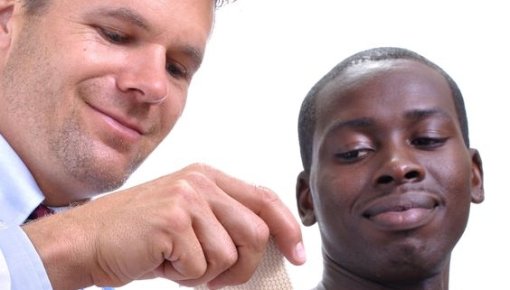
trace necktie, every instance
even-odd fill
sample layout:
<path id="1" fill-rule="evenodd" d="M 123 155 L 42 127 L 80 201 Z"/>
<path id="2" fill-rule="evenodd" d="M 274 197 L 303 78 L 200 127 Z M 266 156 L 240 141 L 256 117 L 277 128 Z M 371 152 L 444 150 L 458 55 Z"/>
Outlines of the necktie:
<path id="1" fill-rule="evenodd" d="M 54 213 L 54 211 L 46 206 L 42 204 L 40 204 L 30 215 L 27 219 L 26 222 L 34 220 Z"/>

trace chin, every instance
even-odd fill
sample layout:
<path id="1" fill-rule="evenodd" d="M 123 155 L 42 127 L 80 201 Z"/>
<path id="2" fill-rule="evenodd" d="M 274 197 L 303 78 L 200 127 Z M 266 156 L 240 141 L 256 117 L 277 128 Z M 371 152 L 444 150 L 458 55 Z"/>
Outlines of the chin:
<path id="1" fill-rule="evenodd" d="M 77 184 L 81 184 L 80 188 L 85 190 L 77 190 L 81 192 L 81 195 L 86 196 L 87 199 L 103 193 L 110 192 L 119 188 L 125 183 L 135 168 L 131 167 L 113 166 L 107 166 L 115 163 L 113 161 L 103 160 L 87 164 L 82 164 L 82 166 L 76 167 L 68 168 L 68 174 L 75 180 Z M 117 160 L 117 165 L 119 165 Z"/>
<path id="2" fill-rule="evenodd" d="M 411 249 L 407 248 L 400 252 L 392 254 L 387 264 L 379 269 L 383 269 L 382 273 L 376 273 L 382 277 L 387 277 L 387 283 L 393 282 L 394 283 L 398 282 L 403 283 L 423 280 L 427 280 L 447 271 L 449 267 L 450 254 L 440 253 L 438 250 L 432 253 L 424 250 L 415 248 Z"/>

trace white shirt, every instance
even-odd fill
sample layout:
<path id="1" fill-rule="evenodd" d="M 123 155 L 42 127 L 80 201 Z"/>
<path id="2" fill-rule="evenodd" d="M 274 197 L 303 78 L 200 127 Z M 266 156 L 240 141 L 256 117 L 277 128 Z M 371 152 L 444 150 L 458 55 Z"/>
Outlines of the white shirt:
<path id="1" fill-rule="evenodd" d="M 53 290 L 42 262 L 30 240 L 20 227 L 36 207 L 44 200 L 44 196 L 27 167 L 4 138 L 0 134 L 0 290 Z"/>

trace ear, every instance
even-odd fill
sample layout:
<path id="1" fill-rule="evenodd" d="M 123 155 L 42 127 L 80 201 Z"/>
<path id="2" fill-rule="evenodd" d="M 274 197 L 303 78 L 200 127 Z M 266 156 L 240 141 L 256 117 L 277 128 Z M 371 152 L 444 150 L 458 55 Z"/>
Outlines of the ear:
<path id="1" fill-rule="evenodd" d="M 470 149 L 471 159 L 471 199 L 473 203 L 481 203 L 484 199 L 483 175 L 483 171 L 482 162 L 479 152 L 475 149 Z"/>
<path id="2" fill-rule="evenodd" d="M 4 48 L 9 46 L 11 41 L 11 23 L 14 7 L 14 0 L 0 0 L 0 48 Z"/>
<path id="3" fill-rule="evenodd" d="M 316 219 L 314 211 L 313 200 L 311 193 L 309 182 L 309 178 L 308 174 L 303 171 L 298 175 L 296 189 L 296 195 L 298 211 L 300 217 L 302 222 L 306 226 L 310 226 L 316 223 Z"/>

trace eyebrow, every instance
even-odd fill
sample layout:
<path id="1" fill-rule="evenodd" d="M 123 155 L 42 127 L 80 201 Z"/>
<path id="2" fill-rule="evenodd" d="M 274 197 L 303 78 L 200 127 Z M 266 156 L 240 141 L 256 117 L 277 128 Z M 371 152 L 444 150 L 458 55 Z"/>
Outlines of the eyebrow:
<path id="1" fill-rule="evenodd" d="M 435 116 L 446 119 L 451 119 L 450 115 L 442 109 L 438 108 L 434 108 L 430 109 L 418 109 L 409 111 L 404 114 L 405 118 L 410 120 L 417 121 L 421 120 Z"/>
<path id="2" fill-rule="evenodd" d="M 146 31 L 150 31 L 150 26 L 147 21 L 145 17 L 133 10 L 128 8 L 122 7 L 114 8 L 104 7 L 95 11 L 99 16 L 106 17 L 112 17 L 131 24 L 136 26 Z M 199 49 L 193 46 L 189 45 L 182 45 L 176 50 L 183 53 L 187 56 L 191 58 L 193 65 L 193 69 L 196 70 L 199 68 L 203 60 L 204 53 Z"/>
<path id="3" fill-rule="evenodd" d="M 338 120 L 334 122 L 327 127 L 325 131 L 325 135 L 329 135 L 332 131 L 335 131 L 344 128 L 366 128 L 375 126 L 375 120 L 372 118 L 367 118 L 369 117 L 365 118 L 360 118 L 345 120 Z"/>
<path id="4" fill-rule="evenodd" d="M 334 122 L 327 127 L 325 131 L 325 136 L 330 134 L 332 132 L 344 128 L 355 128 L 359 129 L 364 128 L 375 127 L 376 123 L 375 119 L 368 117 L 361 117 L 363 118 L 358 118 L 346 120 L 338 120 Z M 404 118 L 409 120 L 415 122 L 426 119 L 432 117 L 439 117 L 443 119 L 451 120 L 451 116 L 446 112 L 439 108 L 433 108 L 431 109 L 417 109 L 408 111 L 404 113 Z"/>
<path id="5" fill-rule="evenodd" d="M 200 50 L 192 46 L 188 45 L 183 45 L 177 50 L 181 51 L 191 59 L 193 68 L 194 71 L 198 70 L 202 62 L 203 58 L 203 52 Z"/>
<path id="6" fill-rule="evenodd" d="M 100 16 L 107 17 L 113 17 L 132 24 L 147 31 L 150 30 L 147 20 L 141 15 L 134 10 L 123 7 L 119 7 L 117 8 L 101 8 L 96 11 Z"/>

